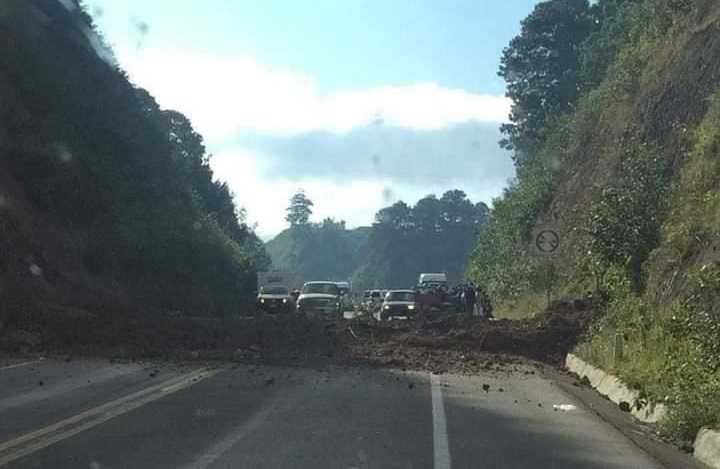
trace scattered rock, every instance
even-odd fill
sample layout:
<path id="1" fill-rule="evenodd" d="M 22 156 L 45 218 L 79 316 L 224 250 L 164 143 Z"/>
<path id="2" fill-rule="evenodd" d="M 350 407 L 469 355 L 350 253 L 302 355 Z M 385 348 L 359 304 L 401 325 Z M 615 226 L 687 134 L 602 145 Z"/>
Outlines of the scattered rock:
<path id="1" fill-rule="evenodd" d="M 629 403 L 624 401 L 623 401 L 619 403 L 618 406 L 623 412 L 629 412 L 631 411 L 631 407 Z"/>
<path id="2" fill-rule="evenodd" d="M 408 385 L 408 389 L 413 389 L 414 387 L 414 382 L 409 382 Z"/>
<path id="3" fill-rule="evenodd" d="M 482 388 L 486 393 L 488 393 L 490 389 L 490 385 L 488 384 L 484 384 L 483 383 Z"/>

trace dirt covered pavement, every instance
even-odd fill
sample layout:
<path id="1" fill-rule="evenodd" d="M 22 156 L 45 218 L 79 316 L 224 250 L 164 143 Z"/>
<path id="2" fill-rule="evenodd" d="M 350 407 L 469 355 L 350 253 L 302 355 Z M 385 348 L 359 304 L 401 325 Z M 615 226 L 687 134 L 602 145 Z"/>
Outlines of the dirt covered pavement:
<path id="1" fill-rule="evenodd" d="M 52 311 L 39 312 L 7 322 L 0 333 L 0 350 L 20 354 L 37 353 L 76 356 L 97 356 L 122 359 L 173 359 L 228 360 L 251 363 L 319 366 L 331 364 L 384 366 L 440 372 L 471 372 L 483 369 L 493 369 L 528 359 L 554 365 L 561 363 L 566 353 L 574 347 L 593 319 L 595 308 L 592 300 L 578 300 L 569 302 L 555 302 L 545 311 L 533 318 L 522 320 L 489 320 L 482 318 L 459 316 L 420 317 L 410 320 L 377 323 L 358 320 L 319 320 L 296 316 L 276 316 L 216 319 L 163 316 L 130 316 L 70 315 Z"/>

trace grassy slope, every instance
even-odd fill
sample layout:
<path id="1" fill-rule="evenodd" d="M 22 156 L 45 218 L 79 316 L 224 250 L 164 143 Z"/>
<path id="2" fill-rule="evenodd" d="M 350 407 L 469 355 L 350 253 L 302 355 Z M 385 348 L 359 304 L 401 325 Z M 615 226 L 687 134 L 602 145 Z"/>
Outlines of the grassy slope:
<path id="1" fill-rule="evenodd" d="M 605 317 L 596 323 L 592 336 L 578 351 L 591 361 L 622 376 L 653 400 L 667 400 L 672 410 L 664 431 L 679 442 L 690 443 L 699 427 L 720 423 L 720 372 L 717 317 L 720 298 L 720 178 L 718 174 L 720 151 L 720 98 L 718 98 L 720 71 L 720 7 L 713 1 L 687 2 L 695 8 L 689 13 L 663 16 L 662 9 L 671 3 L 665 0 L 649 0 L 635 14 L 628 42 L 621 49 L 604 82 L 582 100 L 575 116 L 560 119 L 522 183 L 512 189 L 500 204 L 508 215 L 498 228 L 497 239 L 515 237 L 505 249 L 509 274 L 523 279 L 506 289 L 501 275 L 483 277 L 483 271 L 475 271 L 475 277 L 496 287 L 499 310 L 515 317 L 535 311 L 545 301 L 538 259 L 527 253 L 527 233 L 535 226 L 550 224 L 562 231 L 564 251 L 554 259 L 553 297 L 579 297 L 588 291 L 603 290 L 609 298 Z M 610 227 L 610 245 L 614 234 L 627 237 L 627 245 L 614 246 L 618 252 L 629 252 L 628 262 L 637 262 L 639 275 L 633 280 L 622 266 L 611 266 L 600 260 L 597 230 Z M 612 362 L 611 343 L 617 332 L 624 338 L 626 352 L 621 362 Z M 513 231 L 520 224 L 512 216 L 529 224 L 524 232 Z M 475 253 L 475 265 L 487 262 L 483 252 Z"/>

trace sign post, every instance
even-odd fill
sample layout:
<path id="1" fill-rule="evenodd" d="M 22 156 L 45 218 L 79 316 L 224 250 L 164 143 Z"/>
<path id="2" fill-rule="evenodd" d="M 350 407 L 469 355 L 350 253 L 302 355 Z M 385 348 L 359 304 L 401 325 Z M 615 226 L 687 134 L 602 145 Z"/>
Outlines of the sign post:
<path id="1" fill-rule="evenodd" d="M 545 256 L 545 270 L 544 275 L 546 294 L 546 299 L 549 307 L 552 295 L 552 285 L 554 281 L 554 265 L 551 260 L 551 255 L 557 254 L 561 245 L 561 240 L 558 231 L 551 228 L 544 227 L 535 231 L 533 238 L 533 249 L 538 253 Z"/>

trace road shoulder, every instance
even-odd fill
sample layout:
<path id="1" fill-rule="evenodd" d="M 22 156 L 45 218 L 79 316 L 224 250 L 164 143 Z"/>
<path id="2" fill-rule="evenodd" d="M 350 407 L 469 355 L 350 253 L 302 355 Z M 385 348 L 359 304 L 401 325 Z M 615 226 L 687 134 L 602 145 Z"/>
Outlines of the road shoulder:
<path id="1" fill-rule="evenodd" d="M 661 440 L 650 425 L 641 424 L 629 413 L 623 411 L 615 404 L 590 387 L 583 384 L 574 375 L 543 365 L 542 370 L 544 376 L 556 383 L 558 387 L 582 403 L 602 419 L 610 424 L 636 445 L 666 467 L 673 469 L 710 469 L 706 465 L 694 458 L 690 454 L 682 452 L 676 447 Z"/>

